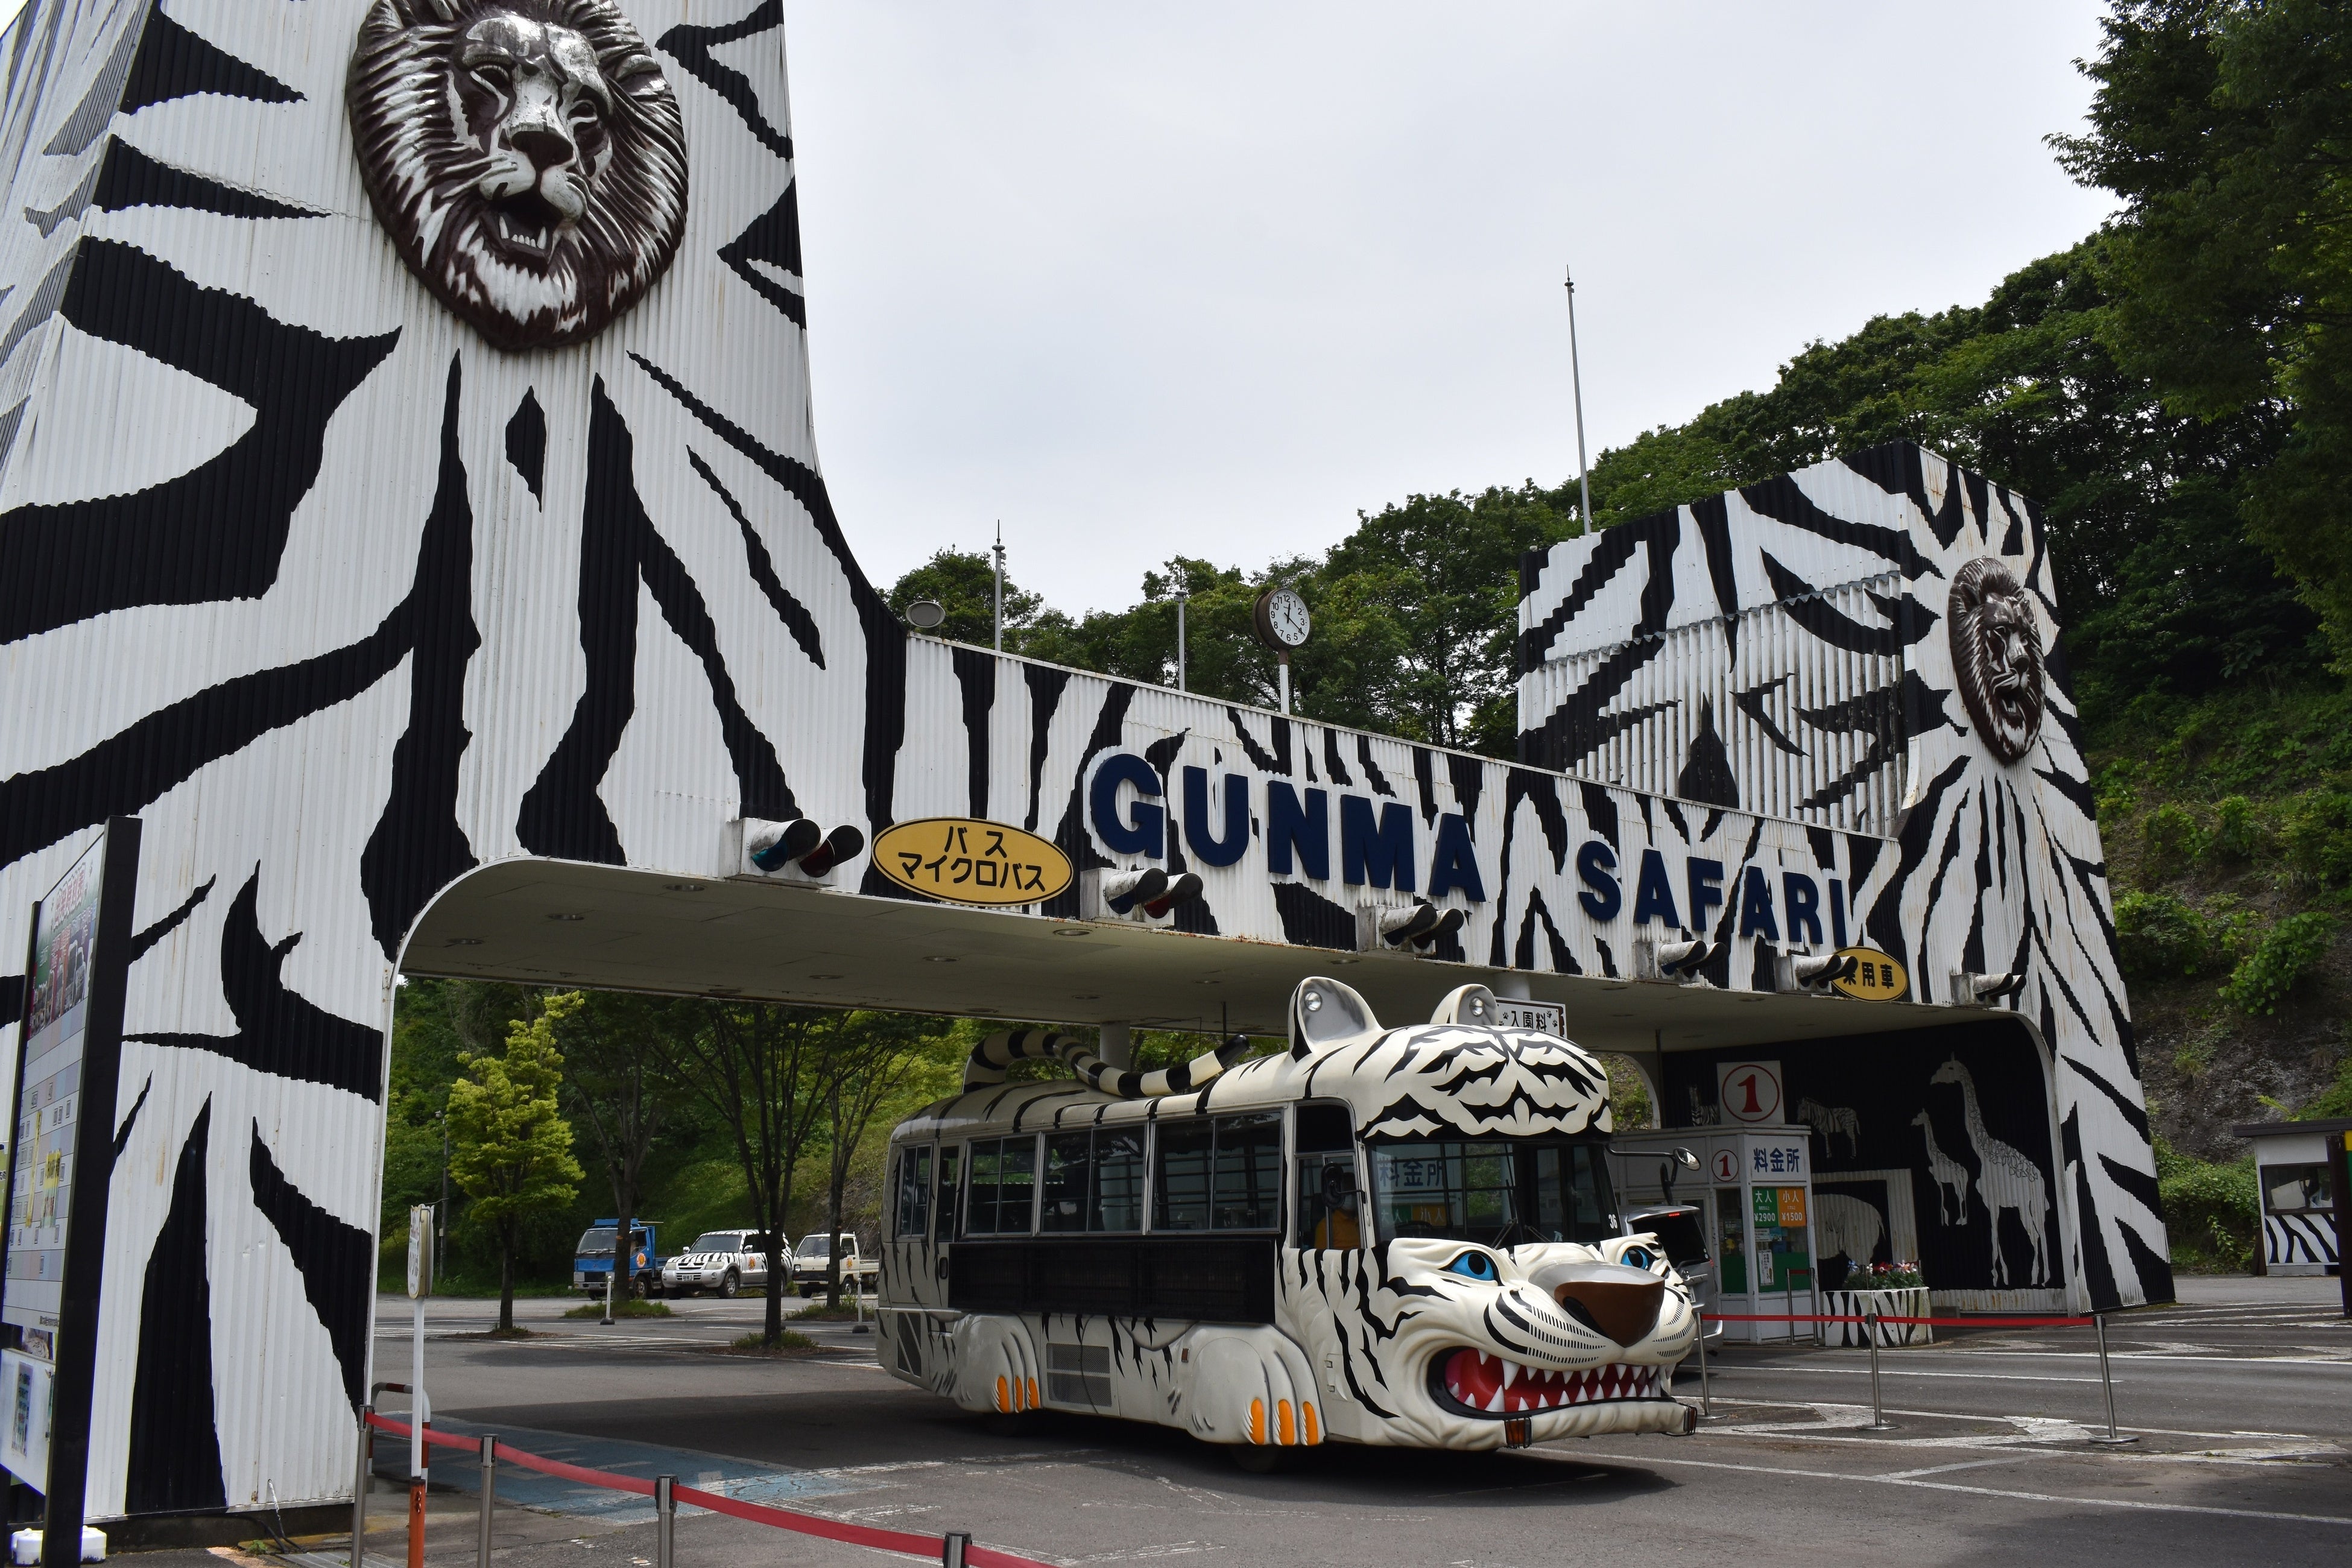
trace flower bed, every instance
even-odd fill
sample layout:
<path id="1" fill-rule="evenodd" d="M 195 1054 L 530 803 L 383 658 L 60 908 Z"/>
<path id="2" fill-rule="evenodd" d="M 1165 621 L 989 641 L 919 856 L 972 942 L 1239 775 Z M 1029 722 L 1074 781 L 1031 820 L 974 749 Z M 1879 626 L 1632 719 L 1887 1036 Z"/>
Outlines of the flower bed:
<path id="1" fill-rule="evenodd" d="M 1823 1314 L 1834 1317 L 1867 1317 L 1874 1312 L 1883 1317 L 1926 1317 L 1930 1315 L 1929 1295 L 1924 1284 L 1906 1289 L 1825 1290 L 1822 1294 Z M 1885 1347 L 1931 1343 L 1932 1330 L 1926 1324 L 1880 1323 L 1876 1328 L 1878 1345 Z M 1867 1323 L 1822 1323 L 1824 1344 L 1864 1346 Z"/>

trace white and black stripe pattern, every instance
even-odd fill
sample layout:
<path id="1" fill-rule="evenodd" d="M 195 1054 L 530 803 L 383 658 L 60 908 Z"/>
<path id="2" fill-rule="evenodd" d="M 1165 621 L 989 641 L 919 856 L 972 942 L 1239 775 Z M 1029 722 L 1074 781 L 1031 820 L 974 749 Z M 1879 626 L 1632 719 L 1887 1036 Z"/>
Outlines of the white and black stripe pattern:
<path id="1" fill-rule="evenodd" d="M 1479 856 L 1484 886 L 1444 896 L 1470 918 L 1435 958 L 1562 978 L 1630 973 L 1632 915 L 1580 912 L 1579 846 L 1711 856 L 1738 875 L 1800 869 L 1857 889 L 1856 919 L 1941 1001 L 1949 968 L 2032 967 L 2017 1010 L 2055 1051 L 2092 1300 L 2137 1301 L 2161 1287 L 2162 1238 L 2087 797 L 2063 697 L 2031 765 L 1989 772 L 1955 730 L 1903 721 L 1911 816 L 1868 833 L 1489 761 L 910 637 L 864 577 L 816 468 L 779 0 L 619 0 L 668 78 L 685 123 L 694 198 L 671 271 L 602 337 L 540 354 L 493 352 L 408 273 L 367 203 L 341 94 L 365 0 L 33 0 L 0 46 L 0 952 L 24 952 L 26 912 L 115 813 L 144 821 L 92 1440 L 92 1516 L 343 1496 L 350 1401 L 366 1385 L 389 1005 L 397 958 L 422 910 L 457 879 L 502 860 L 562 859 L 703 879 L 733 818 L 861 825 L 969 813 L 1051 836 L 1083 869 L 1112 863 L 1087 830 L 1081 785 L 1097 756 L 1132 751 L 1174 788 L 1192 766 L 1265 795 L 1276 781 L 1405 811 L 1423 849 L 1451 818 Z M 1911 595 L 1965 551 L 2001 552 L 2047 598 L 2032 511 L 1913 454 L 1846 481 L 1910 521 L 1866 522 L 1814 472 L 1783 483 L 1831 521 L 1794 527 L 1900 574 Z M 1262 852 L 1213 865 L 1181 834 L 1167 860 L 1206 884 L 1175 916 L 1185 932 L 1352 952 L 1358 895 L 1333 879 L 1267 872 Z M 1640 571 L 1603 571 L 1542 616 L 1666 632 L 1715 558 L 1634 531 Z M 1718 987 L 1771 989 L 1761 946 L 1730 932 L 1707 978 Z M 1254 1068 L 1176 1070 L 1145 1108 L 1207 1102 Z M 1942 685 L 1929 642 L 1908 644 L 1903 693 Z M 840 874 L 867 896 L 902 897 L 867 861 Z M 21 1010 L 22 977 L 0 975 L 0 1023 Z M 1591 721 L 1630 733 L 1643 721 L 1601 701 Z M 1762 569 L 1725 528 L 1733 577 Z M 1040 912 L 1076 919 L 1075 890 Z"/>
<path id="2" fill-rule="evenodd" d="M 1659 723 L 1718 689 L 1754 692 L 1737 637 L 1675 643 L 1658 634 L 1768 607 L 1794 637 L 1782 661 L 1816 673 L 1820 706 L 1776 710 L 1738 700 L 1714 710 L 1719 734 L 1685 744 L 1674 790 L 1715 810 L 1736 810 L 1783 747 L 1817 754 L 1867 720 L 1878 740 L 1845 775 L 1856 789 L 1879 770 L 1902 767 L 1901 811 L 1873 837 L 1813 831 L 1816 845 L 1837 838 L 1855 916 L 1854 937 L 1904 962 L 1919 1001 L 1950 1001 L 1951 971 L 2028 976 L 2021 992 L 2002 1005 L 2032 1028 L 2053 1068 L 2074 1244 L 2068 1272 L 2085 1277 L 2094 1303 L 2169 1299 L 2170 1275 L 2134 1037 L 2116 949 L 2108 890 L 2040 512 L 2032 503 L 1913 445 L 1886 446 L 1556 547 L 1522 569 L 1522 750 L 1580 773 L 1606 737 Z M 1957 687 L 1947 623 L 1951 580 L 1966 562 L 1999 558 L 2024 588 L 2048 661 L 2047 712 L 2032 752 L 2003 764 L 1973 731 Z M 1530 707 L 1544 661 L 1563 651 L 1610 647 L 1618 650 L 1549 707 Z M 1658 682 L 1674 699 L 1628 703 L 1633 673 L 1672 650 L 1683 659 Z M 1870 670 L 1845 657 L 1858 651 L 1896 658 L 1900 673 L 1874 686 L 1840 687 L 1839 679 Z M 1870 614 L 1842 610 L 1832 589 L 1864 584 Z M 1804 808 L 1832 817 L 1839 796 Z"/>
<path id="3" fill-rule="evenodd" d="M 1252 1048 L 1248 1037 L 1233 1036 L 1211 1050 L 1169 1068 L 1139 1071 L 1113 1067 L 1100 1058 L 1083 1039 L 1046 1030 L 1019 1029 L 993 1032 L 974 1047 L 968 1059 L 962 1079 L 965 1092 L 1003 1083 L 1011 1066 L 1020 1060 L 1059 1060 L 1089 1088 L 1126 1100 L 1157 1099 L 1201 1089 Z"/>
<path id="4" fill-rule="evenodd" d="M 2321 1213 L 2265 1214 L 2263 1221 L 2264 1258 L 2268 1267 L 2298 1266 L 2314 1272 L 2338 1264 L 2336 1221 L 2332 1215 Z"/>

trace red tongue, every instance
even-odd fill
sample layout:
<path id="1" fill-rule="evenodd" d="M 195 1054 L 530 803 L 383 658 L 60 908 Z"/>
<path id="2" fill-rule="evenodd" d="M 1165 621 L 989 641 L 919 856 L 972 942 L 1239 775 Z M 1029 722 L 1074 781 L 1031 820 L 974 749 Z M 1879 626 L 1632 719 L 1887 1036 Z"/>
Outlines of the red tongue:
<path id="1" fill-rule="evenodd" d="M 1444 1376 L 1445 1386 L 1454 1396 L 1473 1408 L 1484 1410 L 1501 1385 L 1502 1369 L 1500 1362 L 1479 1352 L 1465 1348 L 1455 1352 L 1448 1358 Z"/>

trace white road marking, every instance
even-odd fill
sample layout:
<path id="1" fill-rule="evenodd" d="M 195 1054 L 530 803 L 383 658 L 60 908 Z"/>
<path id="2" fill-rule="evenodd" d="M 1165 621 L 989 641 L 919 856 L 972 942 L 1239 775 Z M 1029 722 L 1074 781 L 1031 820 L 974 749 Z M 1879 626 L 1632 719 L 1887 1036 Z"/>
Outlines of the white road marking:
<path id="1" fill-rule="evenodd" d="M 2130 1510 L 2191 1514 L 2287 1522 L 2305 1522 L 2352 1527 L 2352 1516 L 2336 1516 L 2036 1492 L 1980 1487 L 1921 1479 L 1901 1479 L 1877 1475 L 1793 1470 L 1780 1467 L 1643 1456 L 1628 1463 L 1706 1468 L 1759 1474 L 1782 1479 L 1804 1479 L 1896 1486 L 2074 1507 L 2090 1506 Z"/>
<path id="2" fill-rule="evenodd" d="M 1986 1467 L 2017 1463 L 2034 1456 L 2024 1454 L 2016 1454 L 2000 1458 L 1962 1462 L 1903 1471 L 1881 1473 L 1869 1479 L 1884 1481 L 1912 1479 L 1919 1477 Z"/>

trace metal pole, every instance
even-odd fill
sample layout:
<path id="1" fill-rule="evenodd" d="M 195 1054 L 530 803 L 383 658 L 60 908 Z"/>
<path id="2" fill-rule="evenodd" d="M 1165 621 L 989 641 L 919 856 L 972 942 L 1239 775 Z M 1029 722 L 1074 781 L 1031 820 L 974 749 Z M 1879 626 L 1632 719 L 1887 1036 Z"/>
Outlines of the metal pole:
<path id="1" fill-rule="evenodd" d="M 2100 1371 L 2106 1414 L 2107 1432 L 2104 1436 L 2094 1435 L 2089 1440 L 2094 1443 L 2105 1445 L 2124 1445 L 2137 1442 L 2137 1436 L 2118 1435 L 2104 1318 L 2103 1313 L 2093 1313 L 2096 1334 Z"/>
<path id="2" fill-rule="evenodd" d="M 1181 590 L 1176 596 L 1177 624 L 1177 686 L 1180 692 L 1187 691 L 1187 630 L 1186 615 L 1188 595 Z"/>
<path id="3" fill-rule="evenodd" d="M 1289 659 L 1286 652 L 1278 656 L 1278 673 L 1281 712 L 1286 716 L 1291 712 L 1291 690 Z"/>
<path id="4" fill-rule="evenodd" d="M 372 1479 L 373 1429 L 368 1422 L 374 1413 L 373 1405 L 361 1406 L 352 1521 L 352 1544 L 350 1568 L 363 1568 L 362 1554 L 366 1516 L 366 1500 Z"/>
<path id="5" fill-rule="evenodd" d="M 424 1384 L 424 1342 L 425 1301 L 421 1293 L 413 1299 L 412 1381 L 409 1391 L 411 1432 L 408 1568 L 424 1568 L 425 1532 L 427 1479 L 425 1436 L 430 1404 Z"/>
<path id="6" fill-rule="evenodd" d="M 969 1532 L 950 1531 L 943 1535 L 941 1561 L 942 1568 L 965 1568 L 968 1552 L 972 1543 L 972 1537 Z"/>
<path id="7" fill-rule="evenodd" d="M 1702 1384 L 1702 1415 L 1708 1418 L 1712 1417 L 1711 1399 L 1704 1315 L 1702 1310 L 1698 1314 L 1699 1337 L 1696 1347 Z"/>
<path id="8" fill-rule="evenodd" d="M 479 1464 L 480 1498 L 478 1552 L 478 1568 L 488 1568 L 492 1549 L 493 1523 L 496 1492 L 496 1436 L 485 1434 L 481 1439 Z"/>
<path id="9" fill-rule="evenodd" d="M 1589 486 L 1589 466 L 1587 458 L 1580 390 L 1580 368 L 1579 359 L 1575 317 L 1572 268 L 1565 272 L 1571 342 L 1571 371 L 1580 463 L 1580 520 L 1586 531 L 1593 527 Z"/>
<path id="10" fill-rule="evenodd" d="M 674 1568 L 674 1538 L 676 1517 L 675 1476 L 665 1475 L 656 1478 L 656 1498 L 657 1508 L 657 1568 Z"/>
<path id="11" fill-rule="evenodd" d="M 1883 1414 L 1879 1363 L 1879 1326 L 1882 1316 L 1874 1309 L 1865 1314 L 1864 1326 L 1868 1342 L 1870 1377 L 1873 1404 L 1873 1421 L 1868 1430 L 1880 1431 L 1895 1429 L 1894 1424 L 1887 1422 Z"/>
<path id="12" fill-rule="evenodd" d="M 992 551 L 994 569 L 993 606 L 993 648 L 1000 654 L 1003 650 L 1003 590 L 1005 553 L 1002 540 L 1001 520 L 997 525 L 996 540 Z"/>
<path id="13" fill-rule="evenodd" d="M 449 1205 L 449 1161 L 451 1149 L 446 1110 L 440 1118 L 444 1134 L 439 1203 L 435 1210 L 435 1235 L 434 1276 L 436 1289 L 443 1273 L 446 1249 L 446 1217 Z"/>

